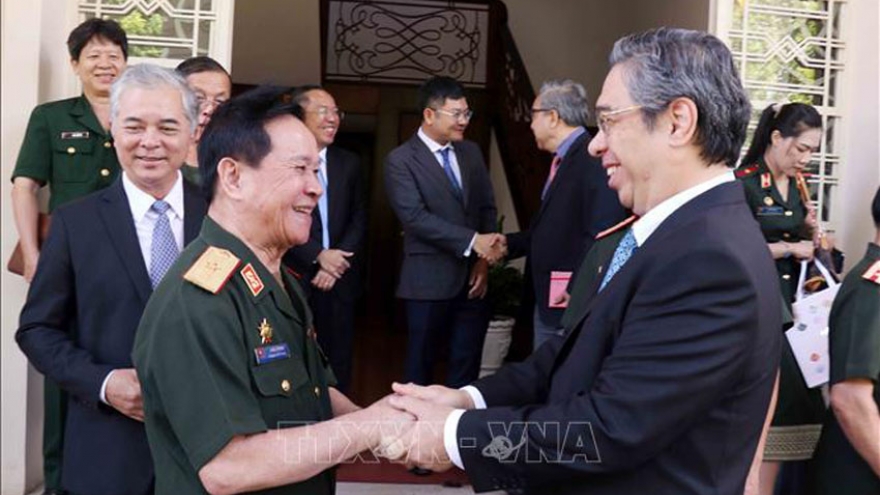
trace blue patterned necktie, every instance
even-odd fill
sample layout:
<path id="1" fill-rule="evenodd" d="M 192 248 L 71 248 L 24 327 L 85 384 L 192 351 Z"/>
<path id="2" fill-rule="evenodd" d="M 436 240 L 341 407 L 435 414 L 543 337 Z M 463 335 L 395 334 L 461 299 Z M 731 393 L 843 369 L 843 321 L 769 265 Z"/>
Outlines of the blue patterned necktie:
<path id="1" fill-rule="evenodd" d="M 153 229 L 151 247 L 151 261 L 149 274 L 152 286 L 155 289 L 175 260 L 179 253 L 179 249 L 173 235 L 168 217 L 166 213 L 170 207 L 168 203 L 162 200 L 156 200 L 151 207 L 152 210 L 159 214 Z"/>
<path id="2" fill-rule="evenodd" d="M 324 158 L 320 158 L 320 164 L 324 167 L 319 167 L 318 172 L 318 177 L 324 192 L 319 198 L 318 206 L 322 227 L 322 245 L 324 249 L 329 249 L 330 245 L 330 240 L 328 220 L 328 191 L 326 178 L 322 168 L 327 166 Z"/>
<path id="3" fill-rule="evenodd" d="M 637 243 L 631 227 L 621 239 L 613 255 L 612 260 L 600 286 L 599 291 L 603 290 L 612 278 L 629 259 L 637 248 Z"/>
<path id="4" fill-rule="evenodd" d="M 444 171 L 451 183 L 455 194 L 458 200 L 462 201 L 462 189 L 452 169 L 451 162 L 449 156 L 451 148 L 447 146 L 439 151 L 442 157 Z"/>

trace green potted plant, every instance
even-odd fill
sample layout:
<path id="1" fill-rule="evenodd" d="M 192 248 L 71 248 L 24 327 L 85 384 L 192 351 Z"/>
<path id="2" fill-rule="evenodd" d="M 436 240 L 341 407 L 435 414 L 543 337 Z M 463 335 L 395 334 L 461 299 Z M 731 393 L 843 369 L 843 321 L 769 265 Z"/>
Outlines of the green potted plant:
<path id="1" fill-rule="evenodd" d="M 516 268 L 508 264 L 508 260 L 504 259 L 495 265 L 489 268 L 487 297 L 492 311 L 492 315 L 484 344 L 481 364 L 480 377 L 494 373 L 502 364 L 508 352 L 512 338 L 512 333 L 522 294 L 524 279 L 523 274 Z M 504 215 L 498 220 L 498 231 L 503 232 Z"/>

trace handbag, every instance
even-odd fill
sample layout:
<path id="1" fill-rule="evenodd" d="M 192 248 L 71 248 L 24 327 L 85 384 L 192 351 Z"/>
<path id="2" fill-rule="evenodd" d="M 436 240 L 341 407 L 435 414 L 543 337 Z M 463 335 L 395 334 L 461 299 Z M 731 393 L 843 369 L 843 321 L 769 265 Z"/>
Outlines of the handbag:
<path id="1" fill-rule="evenodd" d="M 833 301 L 839 289 L 840 285 L 819 260 L 815 258 L 812 262 L 825 280 L 827 288 L 808 295 L 803 294 L 808 262 L 802 260 L 795 301 L 792 306 L 794 326 L 785 333 L 808 389 L 822 386 L 829 381 L 830 369 L 828 341 L 828 321 Z"/>
<path id="2" fill-rule="evenodd" d="M 12 273 L 18 275 L 23 276 L 24 272 L 24 257 L 20 242 L 19 240 L 16 244 L 7 264 L 7 270 Z M 48 235 L 51 217 L 48 215 L 43 213 L 39 213 L 38 220 L 38 246 L 41 247 L 43 242 Z"/>

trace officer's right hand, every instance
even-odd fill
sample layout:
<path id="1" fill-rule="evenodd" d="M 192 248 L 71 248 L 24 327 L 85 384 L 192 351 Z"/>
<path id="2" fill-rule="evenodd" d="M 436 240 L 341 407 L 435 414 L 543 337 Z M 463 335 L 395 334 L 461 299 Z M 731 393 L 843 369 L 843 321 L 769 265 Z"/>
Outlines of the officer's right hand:
<path id="1" fill-rule="evenodd" d="M 131 368 L 115 369 L 108 379 L 105 391 L 106 400 L 110 405 L 124 415 L 141 422 L 144 420 L 143 403 L 140 384 L 135 369 Z"/>

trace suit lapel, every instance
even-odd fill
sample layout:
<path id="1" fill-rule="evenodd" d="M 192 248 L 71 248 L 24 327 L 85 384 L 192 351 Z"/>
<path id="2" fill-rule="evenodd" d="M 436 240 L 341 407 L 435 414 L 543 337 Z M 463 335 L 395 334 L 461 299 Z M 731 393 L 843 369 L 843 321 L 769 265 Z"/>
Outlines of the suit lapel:
<path id="1" fill-rule="evenodd" d="M 470 188 L 472 164 L 469 159 L 459 148 L 455 148 L 455 153 L 459 168 L 461 180 L 462 198 L 463 206 L 467 209 L 468 193 Z"/>
<path id="2" fill-rule="evenodd" d="M 446 190 L 453 200 L 458 201 L 452 185 L 443 168 L 435 156 L 417 134 L 410 140 L 416 160 L 421 166 L 425 173 L 442 188 Z M 456 151 L 456 157 L 458 158 L 458 154 Z M 461 161 L 459 163 L 461 169 Z"/>
<path id="3" fill-rule="evenodd" d="M 573 162 L 577 147 L 586 145 L 585 142 L 589 137 L 589 133 L 585 132 L 577 138 L 568 149 L 560 164 L 559 168 L 553 182 L 550 185 L 542 201 L 538 212 L 532 220 L 532 225 L 536 225 L 538 221 L 546 209 L 561 181 L 566 180 L 566 175 L 570 175 L 570 171 L 576 166 Z"/>
<path id="4" fill-rule="evenodd" d="M 342 176 L 343 168 L 340 163 L 340 156 L 333 147 L 328 147 L 327 155 L 328 193 L 328 222 L 332 227 L 338 220 L 338 216 L 341 212 L 341 206 L 340 204 L 344 179 Z M 332 246 L 334 241 L 331 229 L 330 234 L 330 242 Z"/>
<path id="5" fill-rule="evenodd" d="M 186 181 L 183 182 L 184 202 L 184 248 L 194 239 L 197 237 L 200 231 L 203 219 L 206 213 L 206 205 L 196 187 L 191 185 Z"/>
<path id="6" fill-rule="evenodd" d="M 113 245 L 122 260 L 128 275 L 134 285 L 141 300 L 146 303 L 152 292 L 151 285 L 142 252 L 138 241 L 132 216 L 120 177 L 114 184 L 101 192 L 101 198 L 105 205 L 99 209 L 99 215 L 102 220 Z"/>

